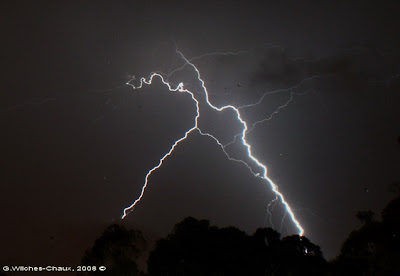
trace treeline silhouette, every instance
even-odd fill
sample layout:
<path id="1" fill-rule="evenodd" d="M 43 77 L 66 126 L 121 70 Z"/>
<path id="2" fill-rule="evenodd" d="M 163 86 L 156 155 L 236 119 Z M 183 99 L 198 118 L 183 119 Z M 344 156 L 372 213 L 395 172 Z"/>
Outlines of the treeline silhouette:
<path id="1" fill-rule="evenodd" d="M 307 238 L 296 235 L 281 237 L 280 233 L 270 228 L 259 228 L 254 234 L 250 235 L 234 227 L 219 228 L 215 226 L 211 226 L 208 220 L 200 220 L 189 217 L 176 224 L 172 232 L 165 238 L 158 240 L 147 258 L 147 272 L 141 271 L 137 266 L 146 251 L 146 241 L 139 230 L 127 230 L 124 226 L 115 224 L 108 227 L 100 238 L 96 240 L 93 247 L 87 250 L 82 260 L 82 265 L 99 266 L 103 265 L 107 267 L 107 271 L 101 272 L 97 271 L 87 272 L 78 275 L 107 275 L 178 276 L 189 275 L 193 276 L 252 275 L 383 275 L 400 275 L 400 196 L 391 201 L 382 212 L 382 221 L 374 220 L 374 215 L 371 211 L 357 212 L 357 218 L 364 223 L 361 228 L 352 232 L 343 244 L 340 253 L 333 261 L 327 262 L 324 258 L 319 246 L 312 243 Z"/>

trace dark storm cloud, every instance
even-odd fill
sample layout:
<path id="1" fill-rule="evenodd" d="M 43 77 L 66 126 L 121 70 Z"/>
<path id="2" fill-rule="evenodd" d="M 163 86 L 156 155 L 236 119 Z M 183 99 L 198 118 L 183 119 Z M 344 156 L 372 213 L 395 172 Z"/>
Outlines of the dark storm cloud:
<path id="1" fill-rule="evenodd" d="M 299 79 L 303 74 L 304 69 L 301 62 L 297 62 L 290 60 L 285 49 L 280 47 L 276 47 L 267 49 L 265 55 L 260 59 L 260 63 L 251 77 L 253 82 L 257 82 L 268 83 L 274 86 L 284 86 L 288 84 L 293 84 L 293 82 Z"/>
<path id="2" fill-rule="evenodd" d="M 303 79 L 313 76 L 340 78 L 343 85 L 352 89 L 356 94 L 360 89 L 364 89 L 368 86 L 387 85 L 398 78 L 400 71 L 400 57 L 394 49 L 384 51 L 379 49 L 375 46 L 364 43 L 360 43 L 352 48 L 338 50 L 336 54 L 320 58 L 314 59 L 302 57 L 293 57 L 289 56 L 285 48 L 275 47 L 266 50 L 257 67 L 250 77 L 252 81 L 252 85 L 261 84 L 266 84 L 276 88 L 285 87 L 289 87 L 298 83 Z"/>

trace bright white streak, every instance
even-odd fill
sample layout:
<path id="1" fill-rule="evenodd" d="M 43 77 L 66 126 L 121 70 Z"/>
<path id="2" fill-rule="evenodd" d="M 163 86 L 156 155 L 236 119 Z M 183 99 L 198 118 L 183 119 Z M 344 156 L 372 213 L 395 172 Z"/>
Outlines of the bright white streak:
<path id="1" fill-rule="evenodd" d="M 175 92 L 175 91 L 189 93 L 194 101 L 196 102 L 196 110 L 195 125 L 187 131 L 184 136 L 176 141 L 175 142 L 167 153 L 160 159 L 159 164 L 151 169 L 146 175 L 144 184 L 142 188 L 140 196 L 128 207 L 124 208 L 122 219 L 126 217 L 129 211 L 134 208 L 136 204 L 140 201 L 143 196 L 148 183 L 148 179 L 152 172 L 161 167 L 165 159 L 172 153 L 175 148 L 181 141 L 185 140 L 192 131 L 198 129 L 200 134 L 208 136 L 214 139 L 221 147 L 230 160 L 237 161 L 245 164 L 250 170 L 254 176 L 265 180 L 269 183 L 272 190 L 285 207 L 285 211 L 289 214 L 298 231 L 299 236 L 303 236 L 304 230 L 295 216 L 291 208 L 285 199 L 282 193 L 280 193 L 277 186 L 267 175 L 267 167 L 263 164 L 252 154 L 252 150 L 246 139 L 246 136 L 248 129 L 247 123 L 242 118 L 238 108 L 231 105 L 227 105 L 220 107 L 214 106 L 209 100 L 208 91 L 197 67 L 184 56 L 179 50 L 175 51 L 180 55 L 187 65 L 190 65 L 195 71 L 204 91 L 207 104 L 216 111 L 222 111 L 226 109 L 232 109 L 236 114 L 238 119 L 243 126 L 241 137 L 242 143 L 247 150 L 248 157 L 263 171 L 262 175 L 259 173 L 254 173 L 249 165 L 243 161 L 230 158 L 224 149 L 223 145 L 215 137 L 210 134 L 201 132 L 201 131 L 198 127 L 198 119 L 200 116 L 199 103 L 192 92 L 183 88 L 183 83 L 181 82 L 176 88 L 172 88 L 170 84 L 166 81 L 164 79 L 162 75 L 158 73 L 152 73 L 147 81 L 143 76 L 140 80 L 140 85 L 136 87 L 129 82 L 126 83 L 134 89 L 142 89 L 143 83 L 150 85 L 155 75 L 156 76 L 160 77 L 161 81 L 167 86 L 170 91 Z"/>
<path id="2" fill-rule="evenodd" d="M 176 88 L 172 88 L 170 84 L 164 80 L 163 76 L 157 73 L 152 73 L 147 82 L 143 76 L 140 80 L 140 86 L 136 87 L 128 81 L 126 84 L 131 86 L 134 89 L 138 89 L 142 88 L 143 84 L 144 83 L 148 85 L 152 84 L 152 79 L 153 81 L 154 76 L 158 76 L 161 80 L 168 88 L 172 92 L 176 92 L 176 91 L 180 92 L 189 93 L 196 104 L 196 108 L 195 125 L 191 128 L 185 132 L 184 136 L 174 142 L 174 143 L 168 152 L 159 160 L 159 164 L 148 171 L 146 175 L 144 184 L 141 191 L 140 196 L 128 207 L 123 210 L 123 214 L 122 219 L 126 217 L 129 211 L 134 208 L 136 204 L 140 201 L 143 196 L 148 183 L 148 179 L 152 172 L 153 172 L 162 166 L 164 160 L 172 153 L 175 148 L 181 141 L 185 140 L 192 131 L 197 129 L 198 119 L 200 115 L 199 110 L 199 103 L 195 97 L 193 93 L 188 90 L 183 88 L 183 83 L 179 83 Z"/>
<path id="3" fill-rule="evenodd" d="M 267 167 L 263 164 L 257 159 L 253 156 L 250 144 L 246 140 L 246 133 L 248 129 L 246 122 L 242 118 L 238 108 L 234 107 L 235 106 L 229 105 L 223 106 L 219 108 L 215 106 L 209 101 L 208 92 L 204 82 L 201 78 L 200 73 L 196 66 L 187 59 L 184 56 L 181 52 L 177 51 L 186 62 L 196 71 L 198 80 L 200 81 L 206 97 L 206 101 L 210 107 L 211 107 L 215 110 L 220 111 L 227 109 L 232 109 L 237 115 L 238 120 L 242 123 L 243 127 L 242 136 L 241 141 L 242 139 L 242 144 L 246 147 L 249 158 L 256 163 L 258 167 L 262 168 L 263 172 L 263 176 L 254 175 L 264 179 L 268 181 L 273 191 L 280 199 L 286 210 L 299 231 L 299 235 L 303 237 L 304 231 L 299 222 L 296 218 L 291 208 L 284 198 L 283 194 L 279 192 L 277 185 L 267 176 Z"/>

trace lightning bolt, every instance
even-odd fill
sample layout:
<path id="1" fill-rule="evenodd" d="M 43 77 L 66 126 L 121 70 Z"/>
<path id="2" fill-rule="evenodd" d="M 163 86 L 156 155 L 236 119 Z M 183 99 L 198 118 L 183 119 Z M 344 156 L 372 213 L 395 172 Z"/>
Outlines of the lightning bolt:
<path id="1" fill-rule="evenodd" d="M 212 104 L 209 99 L 209 93 L 198 69 L 193 63 L 193 60 L 198 58 L 187 59 L 180 51 L 176 50 L 176 53 L 185 61 L 184 65 L 168 74 L 167 76 L 171 76 L 175 72 L 182 69 L 186 66 L 192 67 L 200 83 L 205 96 L 205 101 L 209 107 L 217 111 L 232 110 L 242 126 L 242 132 L 239 134 L 241 142 L 247 152 L 247 157 L 259 168 L 261 172 L 255 173 L 250 165 L 243 160 L 231 158 L 225 150 L 226 144 L 225 146 L 214 136 L 208 133 L 203 132 L 198 126 L 198 120 L 200 116 L 199 100 L 197 100 L 193 92 L 185 88 L 183 81 L 174 87 L 164 78 L 162 73 L 151 73 L 147 79 L 143 77 L 141 78 L 138 86 L 136 86 L 131 82 L 135 79 L 133 78 L 126 83 L 134 89 L 138 89 L 142 88 L 144 84 L 151 85 L 155 76 L 161 79 L 162 83 L 168 87 L 169 91 L 174 92 L 187 93 L 190 95 L 196 106 L 196 115 L 194 119 L 194 125 L 189 129 L 185 133 L 182 137 L 175 141 L 168 152 L 161 158 L 156 166 L 149 170 L 145 177 L 145 180 L 139 196 L 130 206 L 126 207 L 123 211 L 122 220 L 126 217 L 129 212 L 133 211 L 134 207 L 140 202 L 145 192 L 150 177 L 153 172 L 160 168 L 168 156 L 170 156 L 179 143 L 187 139 L 190 133 L 197 130 L 202 135 L 212 138 L 221 148 L 229 160 L 242 163 L 249 169 L 254 176 L 264 180 L 269 184 L 276 197 L 273 201 L 274 202 L 278 200 L 278 198 L 285 208 L 285 213 L 289 215 L 292 221 L 298 230 L 298 235 L 303 236 L 304 230 L 300 224 L 288 203 L 285 199 L 283 195 L 279 190 L 277 185 L 267 176 L 267 167 L 258 160 L 253 154 L 251 146 L 246 140 L 248 132 L 254 127 L 256 123 L 249 128 L 247 123 L 242 117 L 242 116 L 239 110 L 253 105 L 249 105 L 240 107 L 236 107 L 232 105 L 227 105 L 219 107 Z M 291 94 L 291 97 L 284 107 L 292 100 L 293 94 Z M 271 117 L 277 113 L 283 106 L 270 116 Z M 262 98 L 258 101 L 261 102 L 266 95 L 264 94 Z M 265 120 L 263 120 L 257 123 L 265 122 Z M 227 53 L 231 55 L 236 53 Z M 211 53 L 210 55 L 219 53 Z M 271 203 L 268 205 L 268 209 Z"/>
<path id="2" fill-rule="evenodd" d="M 269 219 L 270 225 L 273 227 L 271 228 L 275 228 L 273 223 L 272 220 L 272 213 L 271 213 L 273 210 L 275 206 L 278 199 L 277 195 L 275 198 L 268 203 L 267 208 L 267 212 L 269 215 Z M 266 224 L 265 222 L 264 225 Z M 272 206 L 272 208 L 270 207 Z M 271 211 L 270 209 L 271 208 Z"/>
<path id="3" fill-rule="evenodd" d="M 279 106 L 269 116 L 253 123 L 251 127 L 247 130 L 246 134 L 250 133 L 255 127 L 256 126 L 270 120 L 283 109 L 289 105 L 293 100 L 295 95 L 302 95 L 307 93 L 310 91 L 306 91 L 301 93 L 296 93 L 292 91 L 300 87 L 302 85 L 307 81 L 309 81 L 315 78 L 319 78 L 323 76 L 315 75 L 310 77 L 309 77 L 302 80 L 297 84 L 291 87 L 284 89 L 279 89 L 271 91 L 264 93 L 258 101 L 254 103 L 241 106 L 237 107 L 238 110 L 249 108 L 261 104 L 264 99 L 266 96 L 278 93 L 291 91 L 289 99 L 283 104 Z M 224 145 L 224 149 L 225 148 L 235 143 L 237 138 L 238 137 L 242 135 L 242 133 L 239 133 L 235 135 L 232 141 Z"/>

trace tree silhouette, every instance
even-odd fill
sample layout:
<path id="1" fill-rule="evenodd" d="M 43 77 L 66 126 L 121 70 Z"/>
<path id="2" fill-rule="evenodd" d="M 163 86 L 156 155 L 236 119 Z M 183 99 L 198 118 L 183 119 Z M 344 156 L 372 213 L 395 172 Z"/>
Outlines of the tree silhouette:
<path id="1" fill-rule="evenodd" d="M 280 241 L 279 245 L 276 249 L 280 262 L 280 267 L 278 275 L 321 275 L 325 268 L 326 262 L 320 249 L 320 247 L 312 243 L 305 237 L 301 237 L 298 235 L 292 235 L 284 238 Z"/>
<path id="2" fill-rule="evenodd" d="M 179 276 L 183 275 L 200 276 L 248 275 L 253 276 L 278 275 L 326 275 L 330 276 L 355 275 L 400 275 L 400 195 L 387 205 L 382 212 L 382 221 L 373 220 L 373 211 L 357 212 L 356 217 L 364 224 L 358 229 L 353 231 L 342 245 L 340 254 L 334 261 L 327 263 L 324 258 L 320 247 L 309 241 L 307 237 L 295 235 L 283 237 L 276 231 L 270 228 L 258 228 L 252 236 L 234 227 L 219 228 L 215 226 L 210 226 L 209 220 L 199 220 L 189 217 L 176 224 L 173 230 L 166 238 L 158 240 L 147 261 L 149 274 L 153 276 Z M 138 271 L 137 262 L 138 258 L 144 251 L 146 244 L 141 232 L 127 229 L 120 225 L 111 225 L 104 232 L 101 237 L 96 240 L 93 247 L 86 251 L 81 264 L 98 267 L 102 265 L 107 267 L 106 272 L 86 272 L 80 275 L 144 275 Z"/>
<path id="3" fill-rule="evenodd" d="M 280 241 L 280 234 L 276 231 L 270 228 L 259 228 L 250 238 L 250 244 L 251 250 L 249 256 L 250 261 L 249 262 L 249 275 L 263 275 L 268 272 L 271 273 L 275 272 L 279 266 L 279 260 L 278 256 L 274 252 L 278 246 Z"/>
<path id="4" fill-rule="evenodd" d="M 388 265 L 392 265 L 398 275 L 400 275 L 400 213 L 400 195 L 397 198 L 393 200 L 386 206 L 382 212 L 383 237 L 382 238 L 385 245 L 387 252 L 387 257 Z"/>
<path id="5" fill-rule="evenodd" d="M 141 275 L 138 270 L 136 261 L 140 254 L 145 248 L 146 244 L 141 232 L 133 230 L 127 230 L 124 226 L 115 224 L 106 228 L 101 237 L 96 240 L 93 247 L 87 250 L 81 262 L 83 266 L 97 266 L 95 267 L 106 266 L 106 271 L 89 271 L 79 275 L 111 275 L 132 276 Z"/>
<path id="6" fill-rule="evenodd" d="M 148 269 L 151 276 L 170 275 L 304 275 L 321 275 L 325 265 L 325 261 L 319 247 L 313 244 L 306 237 L 292 236 L 280 240 L 280 234 L 274 230 L 269 228 L 258 229 L 251 237 L 234 227 L 219 228 L 210 225 L 208 220 L 198 220 L 190 217 L 177 224 L 172 232 L 166 238 L 158 241 L 148 260 Z"/>
<path id="7" fill-rule="evenodd" d="M 334 275 L 400 275 L 400 252 L 399 248 L 400 244 L 399 238 L 400 234 L 400 196 L 390 202 L 382 212 L 382 222 L 376 221 L 371 221 L 365 224 L 359 229 L 352 232 L 342 246 L 340 254 L 333 263 L 333 271 Z"/>
<path id="8" fill-rule="evenodd" d="M 358 211 L 356 214 L 357 219 L 364 224 L 370 224 L 374 219 L 374 212 L 373 212 L 370 210 L 366 211 Z"/>
<path id="9" fill-rule="evenodd" d="M 148 262 L 148 270 L 151 275 L 219 275 L 222 273 L 228 273 L 231 275 L 240 275 L 245 267 L 243 264 L 247 235 L 243 232 L 233 227 L 219 229 L 216 227 L 210 227 L 208 220 L 199 220 L 189 217 L 176 225 L 172 233 L 168 235 L 166 239 L 162 239 L 158 241 L 155 249 L 150 255 Z"/>

